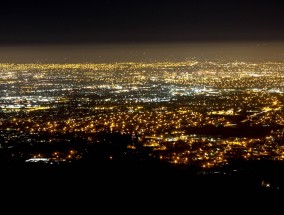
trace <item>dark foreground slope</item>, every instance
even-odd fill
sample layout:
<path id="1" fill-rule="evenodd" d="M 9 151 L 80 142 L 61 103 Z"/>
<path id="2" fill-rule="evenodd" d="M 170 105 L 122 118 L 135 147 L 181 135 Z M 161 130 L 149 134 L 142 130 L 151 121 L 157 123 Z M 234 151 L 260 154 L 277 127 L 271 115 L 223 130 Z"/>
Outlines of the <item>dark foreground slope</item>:
<path id="1" fill-rule="evenodd" d="M 13 187 L 23 188 L 28 187 L 32 189 L 42 187 L 38 190 L 44 190 L 48 191 L 51 187 L 78 191 L 82 191 L 86 190 L 100 192 L 118 190 L 129 191 L 135 194 L 136 191 L 144 193 L 175 192 L 209 193 L 220 192 L 273 192 L 277 193 L 284 191 L 284 164 L 270 161 L 236 162 L 228 166 L 222 168 L 209 170 L 203 170 L 196 167 L 179 167 L 163 163 L 155 162 L 120 161 L 118 162 L 105 161 L 90 164 L 82 162 L 73 163 L 69 164 L 53 165 L 42 163 L 30 163 L 1 165 L 1 184 Z"/>
<path id="2" fill-rule="evenodd" d="M 77 211 L 81 213 L 85 210 L 89 211 L 120 212 L 129 211 L 133 213 L 138 211 L 153 212 L 166 212 L 170 209 L 177 213 L 185 210 L 192 211 L 198 210 L 202 211 L 231 212 L 237 210 L 243 211 L 245 207 L 253 212 L 261 211 L 265 208 L 277 209 L 276 201 L 282 195 L 284 187 L 284 168 L 283 164 L 271 162 L 253 162 L 249 163 L 238 162 L 225 169 L 205 172 L 197 168 L 178 168 L 165 164 L 153 162 L 105 162 L 89 164 L 77 163 L 56 166 L 43 164 L 1 165 L 1 187 L 2 205 L 11 204 L 10 210 L 16 209 L 21 205 L 32 210 L 40 205 L 40 211 L 56 210 L 66 213 Z"/>

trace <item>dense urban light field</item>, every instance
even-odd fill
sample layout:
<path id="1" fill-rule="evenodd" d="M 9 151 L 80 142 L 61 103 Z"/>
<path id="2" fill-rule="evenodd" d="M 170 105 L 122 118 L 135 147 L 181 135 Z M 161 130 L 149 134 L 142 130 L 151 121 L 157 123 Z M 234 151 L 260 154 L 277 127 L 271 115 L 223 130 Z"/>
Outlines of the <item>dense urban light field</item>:
<path id="1" fill-rule="evenodd" d="M 155 159 L 175 165 L 197 165 L 205 169 L 228 164 L 231 159 L 240 158 L 246 160 L 284 160 L 283 132 L 284 122 L 283 102 L 284 84 L 284 63 L 270 62 L 212 61 L 190 60 L 179 62 L 157 62 L 147 63 L 140 62 L 64 64 L 0 64 L 0 69 L 1 145 L 2 161 L 9 162 L 30 162 L 43 161 L 47 163 L 72 162 L 82 159 L 87 156 L 89 147 L 98 144 L 110 144 L 112 140 L 108 140 L 102 135 L 109 134 L 124 136 L 117 144 L 126 145 L 122 154 L 108 152 L 104 159 L 117 160 L 137 155 L 137 159 Z M 43 150 L 45 147 L 63 143 L 64 147 Z M 139 157 L 141 151 L 146 155 Z"/>

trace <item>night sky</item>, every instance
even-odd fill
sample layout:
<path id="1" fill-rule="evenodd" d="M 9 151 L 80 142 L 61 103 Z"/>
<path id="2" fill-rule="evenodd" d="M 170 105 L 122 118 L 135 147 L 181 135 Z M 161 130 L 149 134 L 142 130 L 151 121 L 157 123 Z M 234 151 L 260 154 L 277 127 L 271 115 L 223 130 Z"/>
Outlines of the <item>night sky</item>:
<path id="1" fill-rule="evenodd" d="M 42 0 L 40 1 L 11 1 L 1 2 L 0 23 L 0 44 L 54 44 L 108 43 L 113 42 L 117 43 L 128 42 L 169 42 L 214 41 L 279 40 L 284 39 L 284 3 L 275 0 L 259 1 L 251 1 L 245 0 L 235 1 L 185 0 L 165 0 L 161 1 L 147 0 L 137 0 L 133 1 L 127 0 L 116 1 L 112 0 L 90 1 L 68 1 Z"/>

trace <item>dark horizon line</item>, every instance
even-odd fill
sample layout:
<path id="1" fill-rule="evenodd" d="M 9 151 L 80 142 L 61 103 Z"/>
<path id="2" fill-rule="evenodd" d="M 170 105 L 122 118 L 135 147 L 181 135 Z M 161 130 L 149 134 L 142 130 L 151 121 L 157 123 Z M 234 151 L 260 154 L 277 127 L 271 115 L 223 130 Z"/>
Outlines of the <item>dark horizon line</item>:
<path id="1" fill-rule="evenodd" d="M 156 40 L 151 39 L 147 40 L 108 40 L 110 39 L 92 41 L 92 40 L 56 40 L 48 41 L 44 40 L 24 41 L 0 41 L 0 47 L 21 46 L 39 46 L 37 45 L 43 46 L 48 45 L 46 46 L 59 45 L 101 45 L 111 45 L 138 44 L 136 45 L 143 44 L 191 44 L 214 43 L 248 43 L 252 42 L 267 43 L 265 42 L 274 43 L 280 43 L 284 42 L 284 38 L 253 38 L 255 39 L 247 38 L 238 39 L 226 38 L 227 39 L 222 38 L 216 39 L 201 39 L 179 40 L 162 40 L 164 39 Z"/>

